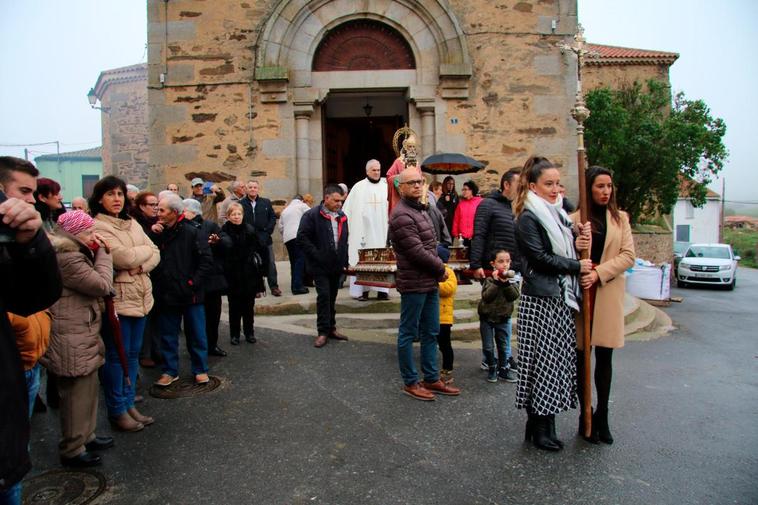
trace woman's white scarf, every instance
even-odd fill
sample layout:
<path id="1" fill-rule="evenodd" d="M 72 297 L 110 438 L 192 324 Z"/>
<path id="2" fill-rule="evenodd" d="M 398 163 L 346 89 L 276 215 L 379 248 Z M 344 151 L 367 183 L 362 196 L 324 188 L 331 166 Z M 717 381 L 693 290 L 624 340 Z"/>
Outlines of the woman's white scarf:
<path id="1" fill-rule="evenodd" d="M 551 204 L 532 191 L 528 191 L 524 207 L 534 214 L 547 233 L 552 247 L 553 253 L 571 259 L 577 259 L 571 221 L 562 207 L 562 199 L 560 195 L 555 203 Z M 571 275 L 559 275 L 559 283 L 565 303 L 575 311 L 579 311 L 578 301 L 582 298 L 577 276 Z"/>

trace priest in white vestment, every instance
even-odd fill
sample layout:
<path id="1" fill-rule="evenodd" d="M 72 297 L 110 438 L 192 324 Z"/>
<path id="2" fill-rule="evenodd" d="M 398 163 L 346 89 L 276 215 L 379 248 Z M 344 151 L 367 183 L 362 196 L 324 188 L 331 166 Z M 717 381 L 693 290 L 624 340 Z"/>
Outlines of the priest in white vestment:
<path id="1" fill-rule="evenodd" d="M 352 268 L 358 263 L 359 257 L 358 250 L 365 248 L 379 248 L 386 247 L 388 227 L 388 205 L 387 194 L 388 188 L 386 180 L 381 177 L 381 167 L 379 161 L 372 159 L 366 163 L 366 171 L 367 177 L 354 185 L 343 205 L 342 210 L 347 216 L 350 229 L 348 240 L 349 263 Z M 369 290 L 378 291 L 378 299 L 388 299 L 389 288 L 361 286 L 355 284 L 356 276 L 350 276 L 350 295 L 354 298 L 364 301 L 368 299 Z"/>

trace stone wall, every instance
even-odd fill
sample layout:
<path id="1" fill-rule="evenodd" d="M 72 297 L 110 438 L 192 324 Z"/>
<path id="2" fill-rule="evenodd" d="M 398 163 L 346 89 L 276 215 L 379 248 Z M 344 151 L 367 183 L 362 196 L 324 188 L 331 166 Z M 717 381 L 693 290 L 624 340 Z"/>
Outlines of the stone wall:
<path id="1" fill-rule="evenodd" d="M 599 66 L 587 66 L 584 71 L 583 76 L 583 81 L 584 89 L 589 90 L 604 87 L 609 87 L 613 89 L 619 89 L 636 81 L 644 84 L 646 82 L 651 79 L 667 83 L 669 83 L 669 70 L 667 66 L 657 65 L 603 65 Z"/>
<path id="2" fill-rule="evenodd" d="M 661 229 L 660 231 L 634 231 L 633 235 L 636 257 L 646 260 L 656 264 L 665 263 L 671 263 L 673 266 L 673 235 L 671 231 Z"/>
<path id="3" fill-rule="evenodd" d="M 275 8 L 287 4 L 280 17 L 292 24 L 310 8 L 313 12 L 302 31 L 315 30 L 329 21 L 360 14 L 392 23 L 404 7 L 394 0 L 354 1 L 338 12 L 334 9 L 338 2 L 294 2 L 219 0 L 208 2 L 196 0 L 148 1 L 150 164 L 150 184 L 155 189 L 170 181 L 186 181 L 196 176 L 215 181 L 254 177 L 262 179 L 262 194 L 273 199 L 279 208 L 298 188 L 298 176 L 307 178 L 305 188 L 318 196 L 322 181 L 320 102 L 326 90 L 300 73 L 290 71 L 278 97 L 276 67 L 262 67 L 255 60 L 260 35 Z M 576 0 L 513 1 L 453 0 L 448 8 L 465 37 L 471 74 L 458 98 L 444 97 L 439 71 L 449 62 L 437 60 L 437 66 L 419 70 L 416 83 L 408 86 L 411 127 L 421 131 L 423 111 L 434 110 L 432 138 L 436 151 L 462 151 L 488 163 L 488 171 L 477 177 L 488 186 L 510 167 L 522 165 L 527 156 L 537 153 L 548 156 L 573 175 L 575 168 L 574 122 L 568 117 L 575 90 L 573 61 L 555 48 L 555 43 L 573 34 L 576 24 Z M 423 26 L 411 25 L 412 12 L 397 20 L 398 29 L 404 29 L 421 55 L 431 42 L 419 36 Z M 308 159 L 298 167 L 295 124 L 297 114 L 307 114 L 307 125 L 301 130 Z M 441 10 L 446 2 L 415 0 L 406 3 Z M 314 49 L 307 47 L 276 48 L 293 54 Z M 573 190 L 574 177 L 567 177 L 570 194 Z M 279 24 L 272 28 L 271 38 L 276 36 Z M 360 81 L 360 71 L 349 78 Z M 434 54 L 445 54 L 432 47 Z"/>
<path id="4" fill-rule="evenodd" d="M 102 113 L 103 159 L 103 175 L 118 175 L 129 183 L 144 189 L 148 186 L 149 155 L 148 134 L 148 103 L 146 74 L 142 68 L 142 72 L 127 78 L 121 77 L 117 71 L 105 71 L 101 75 L 96 88 L 101 104 L 107 111 Z"/>

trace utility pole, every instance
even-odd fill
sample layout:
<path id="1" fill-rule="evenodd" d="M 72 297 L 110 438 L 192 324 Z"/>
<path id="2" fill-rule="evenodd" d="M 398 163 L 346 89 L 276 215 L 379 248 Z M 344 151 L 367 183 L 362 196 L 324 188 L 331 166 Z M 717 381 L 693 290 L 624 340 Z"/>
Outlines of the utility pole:
<path id="1" fill-rule="evenodd" d="M 719 231 L 719 243 L 723 243 L 724 241 L 725 214 L 725 178 L 722 178 L 721 204 L 721 211 Z"/>

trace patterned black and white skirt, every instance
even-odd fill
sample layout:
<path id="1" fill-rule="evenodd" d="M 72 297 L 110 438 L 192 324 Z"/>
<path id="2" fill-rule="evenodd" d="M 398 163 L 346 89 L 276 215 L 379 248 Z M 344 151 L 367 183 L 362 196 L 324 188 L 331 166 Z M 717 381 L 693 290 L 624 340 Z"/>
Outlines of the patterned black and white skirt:
<path id="1" fill-rule="evenodd" d="M 538 415 L 546 415 L 555 414 L 577 406 L 576 330 L 573 312 L 565 303 L 561 297 L 539 297 L 523 295 L 519 304 L 517 340 L 518 347 L 519 375 L 516 399 L 516 409 L 526 408 Z"/>

